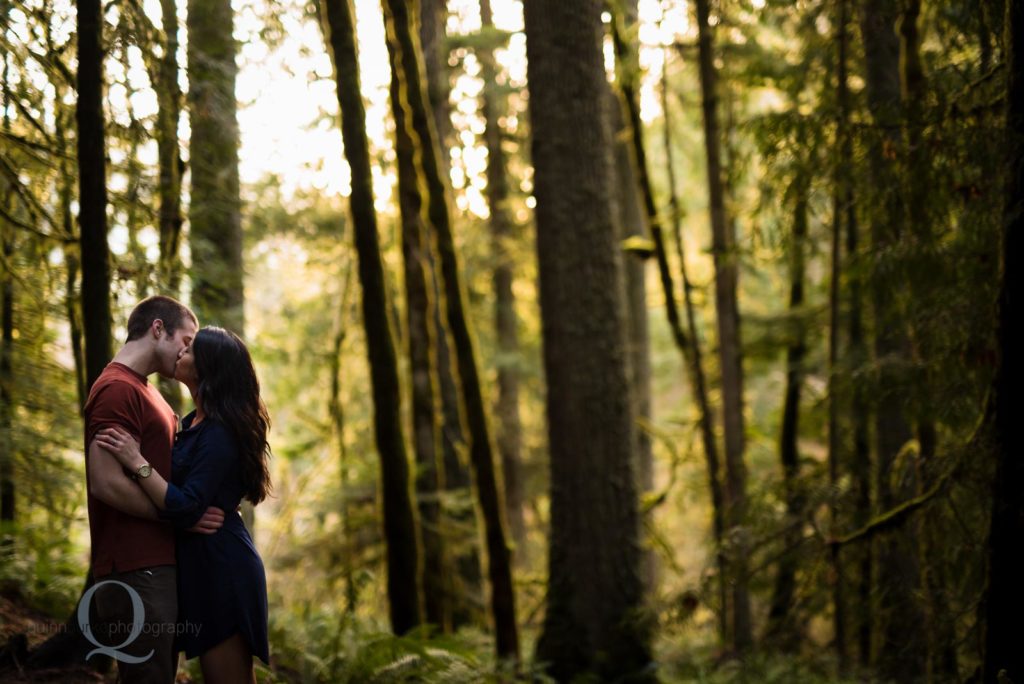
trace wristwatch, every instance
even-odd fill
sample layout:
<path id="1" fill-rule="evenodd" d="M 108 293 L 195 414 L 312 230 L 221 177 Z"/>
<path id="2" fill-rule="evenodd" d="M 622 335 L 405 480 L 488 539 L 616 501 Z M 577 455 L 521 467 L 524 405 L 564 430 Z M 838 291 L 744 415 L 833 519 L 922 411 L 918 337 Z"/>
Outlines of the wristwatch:
<path id="1" fill-rule="evenodd" d="M 152 472 L 152 468 L 150 464 L 146 463 L 139 466 L 139 467 L 132 477 L 133 480 L 144 479 L 149 477 Z"/>

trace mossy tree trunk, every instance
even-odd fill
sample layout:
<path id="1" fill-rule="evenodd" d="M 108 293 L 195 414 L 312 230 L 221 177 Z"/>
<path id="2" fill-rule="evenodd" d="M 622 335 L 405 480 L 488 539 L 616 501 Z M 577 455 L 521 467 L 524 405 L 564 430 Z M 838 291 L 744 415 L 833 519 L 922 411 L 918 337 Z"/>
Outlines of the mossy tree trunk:
<path id="1" fill-rule="evenodd" d="M 401 55 L 395 62 L 399 69 L 404 100 L 409 103 L 411 124 L 420 150 L 421 176 L 427 190 L 429 220 L 438 260 L 447 323 L 453 344 L 458 378 L 466 420 L 470 456 L 484 527 L 488 575 L 491 585 L 491 605 L 495 626 L 496 646 L 499 657 L 518 659 L 518 636 L 511 568 L 511 553 L 505 529 L 503 492 L 500 471 L 495 466 L 495 450 L 492 444 L 476 357 L 475 345 L 469 323 L 465 291 L 454 247 L 448 196 L 448 184 L 443 175 L 434 122 L 428 113 L 421 51 L 415 23 L 418 16 L 417 3 L 398 0 L 383 0 L 385 26 Z"/>
<path id="2" fill-rule="evenodd" d="M 420 594 L 420 553 L 408 460 L 401 418 L 400 384 L 394 334 L 389 324 L 389 307 L 373 197 L 372 176 L 363 102 L 360 87 L 354 11 L 351 0 L 323 0 L 321 14 L 326 43 L 334 62 L 345 156 L 351 170 L 352 186 L 350 206 L 362 296 L 362 310 L 373 395 L 375 436 L 381 464 L 384 531 L 387 549 L 387 581 L 390 615 L 393 632 L 403 634 L 422 623 L 422 602 Z"/>

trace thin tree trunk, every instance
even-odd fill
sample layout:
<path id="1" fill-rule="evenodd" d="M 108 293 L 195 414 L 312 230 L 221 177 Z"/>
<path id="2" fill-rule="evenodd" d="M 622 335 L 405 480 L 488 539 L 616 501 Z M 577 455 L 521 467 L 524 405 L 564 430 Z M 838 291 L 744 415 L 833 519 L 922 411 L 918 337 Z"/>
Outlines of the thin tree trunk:
<path id="1" fill-rule="evenodd" d="M 616 55 L 617 82 L 624 103 L 619 102 L 614 90 L 610 87 L 614 166 L 620 238 L 647 237 L 647 225 L 657 214 L 649 181 L 637 94 L 640 69 L 637 50 L 631 48 L 633 35 L 638 29 L 638 10 L 636 0 L 628 0 L 617 5 L 612 29 Z M 628 365 L 634 417 L 640 427 L 634 431 L 637 484 L 641 496 L 653 490 L 653 454 L 651 437 L 643 424 L 651 422 L 651 370 L 646 281 L 646 260 L 631 254 L 624 262 Z M 643 575 L 649 591 L 656 587 L 656 558 L 652 549 L 645 548 L 643 556 Z"/>
<path id="2" fill-rule="evenodd" d="M 388 306 L 384 269 L 380 252 L 364 107 L 360 88 L 354 10 L 350 0 L 323 0 L 321 13 L 323 31 L 334 62 L 345 155 L 351 169 L 352 185 L 350 204 L 362 295 L 362 309 L 374 404 L 375 437 L 380 457 L 383 495 L 384 530 L 387 548 L 387 581 L 392 629 L 400 635 L 422 623 L 422 605 L 419 587 L 420 564 L 415 511 L 401 417 L 400 387 L 394 338 L 388 319 Z"/>
<path id="3" fill-rule="evenodd" d="M 787 366 L 781 432 L 779 445 L 786 507 L 784 543 L 785 549 L 779 561 L 768 617 L 767 639 L 784 651 L 792 653 L 799 650 L 802 628 L 793 612 L 796 592 L 797 553 L 802 531 L 805 498 L 799 482 L 799 408 L 806 353 L 806 335 L 803 322 L 799 320 L 804 301 L 805 258 L 808 224 L 808 210 L 809 178 L 802 173 L 794 180 L 795 194 L 790 261 L 790 285 L 789 308 L 792 326 L 786 357 Z"/>
<path id="4" fill-rule="evenodd" d="M 708 396 L 706 376 L 703 364 L 703 352 L 697 330 L 691 283 L 688 276 L 681 224 L 682 211 L 677 195 L 671 136 L 671 126 L 669 114 L 667 77 L 663 71 L 662 100 L 664 120 L 663 132 L 674 238 L 679 265 L 689 336 L 683 331 L 675 301 L 675 289 L 659 224 L 651 224 L 654 238 L 668 316 L 676 345 L 682 354 L 687 370 L 691 387 L 697 399 L 702 442 L 705 458 L 712 509 L 712 525 L 717 570 L 718 602 L 717 612 L 720 642 L 724 646 L 728 639 L 728 618 L 727 565 L 724 553 L 724 500 L 719 453 L 715 434 L 714 417 Z"/>
<path id="5" fill-rule="evenodd" d="M 490 215 L 494 269 L 492 279 L 495 296 L 494 314 L 499 360 L 497 364 L 498 395 L 495 412 L 498 420 L 497 446 L 501 456 L 506 498 L 506 513 L 521 564 L 526 541 L 523 494 L 521 483 L 521 456 L 522 434 L 519 407 L 520 355 L 513 288 L 513 263 L 510 246 L 514 241 L 513 224 L 507 205 L 509 191 L 508 174 L 499 120 L 502 101 L 495 92 L 497 68 L 493 48 L 484 48 L 477 53 L 481 63 L 481 74 L 484 82 L 482 107 L 485 120 L 485 140 L 488 152 L 487 175 L 487 198 Z M 480 0 L 481 23 L 483 32 L 493 28 L 490 0 Z"/>
<path id="6" fill-rule="evenodd" d="M 440 159 L 446 179 L 450 168 L 450 148 L 455 138 L 454 130 L 451 120 L 451 108 L 448 97 L 450 92 L 447 40 L 447 19 L 448 15 L 447 0 L 420 0 L 420 14 L 419 33 L 422 50 L 427 89 L 427 97 L 433 117 L 441 154 Z"/>
<path id="7" fill-rule="evenodd" d="M 445 319 L 446 311 L 440 304 L 444 299 L 434 251 L 426 250 L 430 264 L 431 286 L 434 298 L 434 326 L 438 333 L 434 341 L 437 361 L 437 375 L 442 405 L 441 445 L 445 476 L 446 499 L 472 499 L 472 483 L 468 465 L 465 418 L 452 359 L 452 342 Z M 451 146 L 457 142 L 451 120 L 447 33 L 447 0 L 422 0 L 420 30 L 428 97 L 440 146 L 440 161 L 445 179 L 449 177 Z M 460 551 L 455 555 L 456 573 L 450 578 L 453 582 L 451 602 L 453 627 L 485 624 L 487 619 L 483 610 L 482 585 L 476 513 L 472 507 L 462 506 L 457 510 L 441 510 L 442 532 Z"/>
<path id="8" fill-rule="evenodd" d="M 3 270 L 0 276 L 0 317 L 2 332 L 0 336 L 0 420 L 0 497 L 0 566 L 5 565 L 14 545 L 14 527 L 16 516 L 14 467 L 15 447 L 13 436 L 14 393 L 13 372 L 14 338 L 14 277 L 10 270 L 13 266 L 14 240 L 9 226 L 5 224 L 0 225 L 3 256 Z M 3 200 L 5 212 L 9 209 L 9 194 L 5 186 Z"/>
<path id="9" fill-rule="evenodd" d="M 517 659 L 519 650 L 511 567 L 511 554 L 505 530 L 504 501 L 500 471 L 495 468 L 495 455 L 489 430 L 473 339 L 467 316 L 466 296 L 455 253 L 448 203 L 448 187 L 442 175 L 436 132 L 426 108 L 423 68 L 415 23 L 417 3 L 397 0 L 383 0 L 385 24 L 401 54 L 398 64 L 405 97 L 409 104 L 411 123 L 421 151 L 421 171 L 428 190 L 428 212 L 440 266 L 448 324 L 453 343 L 470 444 L 470 462 L 473 469 L 485 530 L 488 566 L 498 657 Z"/>
<path id="10" fill-rule="evenodd" d="M 103 75 L 102 20 L 100 0 L 77 0 L 78 29 L 77 52 L 78 61 L 76 118 L 78 130 L 77 141 L 79 172 L 79 214 L 82 281 L 82 311 L 86 365 L 86 390 L 90 388 L 112 357 L 110 294 L 111 288 L 106 212 L 107 201 L 103 99 Z"/>
<path id="11" fill-rule="evenodd" d="M 172 296 L 179 296 L 181 273 L 180 245 L 183 220 L 181 205 L 181 178 L 183 165 L 178 138 L 178 132 L 182 95 L 178 79 L 178 20 L 175 0 L 160 0 L 165 52 L 160 59 L 157 75 L 159 85 L 156 89 L 158 106 L 155 135 L 157 140 L 159 176 L 159 259 L 157 269 L 157 280 L 160 290 Z M 176 413 L 181 413 L 183 405 L 180 383 L 160 377 L 158 381 L 161 392 Z"/>
<path id="12" fill-rule="evenodd" d="M 432 295 L 433 278 L 426 221 L 427 207 L 421 192 L 415 157 L 420 153 L 413 135 L 399 67 L 400 51 L 389 33 L 386 39 L 392 75 L 390 89 L 395 131 L 406 307 L 407 340 L 411 378 L 413 443 L 417 467 L 416 485 L 423 552 L 423 583 L 426 620 L 447 634 L 452 628 L 451 602 L 452 587 L 446 584 L 451 578 L 443 534 L 441 511 L 441 493 L 445 488 L 445 474 L 440 437 L 442 410 L 437 377 L 435 311 L 436 303 Z"/>
<path id="13" fill-rule="evenodd" d="M 996 473 L 992 485 L 992 509 L 986 555 L 988 576 L 985 596 L 980 613 L 984 623 L 983 681 L 987 684 L 1008 681 L 1024 681 L 1024 651 L 1020 643 L 1020 616 L 1024 614 L 1024 557 L 1020 552 L 1020 543 L 1024 536 L 1024 441 L 1019 424 L 1022 413 L 1019 392 L 1024 383 L 1024 368 L 1020 360 L 1024 342 L 1019 324 L 1019 306 L 1024 296 L 1024 161 L 1024 4 L 1007 2 L 1005 60 L 1008 70 L 1006 136 L 1006 194 L 1002 225 L 997 330 L 999 359 L 989 400 Z"/>
<path id="14" fill-rule="evenodd" d="M 331 361 L 331 388 L 328 407 L 332 430 L 337 441 L 339 474 L 339 491 L 341 525 L 343 540 L 342 572 L 344 580 L 345 612 L 350 617 L 356 610 L 358 595 L 354 575 L 353 551 L 354 547 L 348 503 L 349 490 L 348 481 L 348 456 L 345 437 L 345 413 L 341 398 L 343 362 L 342 357 L 349 316 L 349 299 L 352 288 L 351 281 L 352 269 L 347 267 L 344 278 L 333 338 Z"/>
<path id="15" fill-rule="evenodd" d="M 733 623 L 732 646 L 738 654 L 747 651 L 753 644 L 749 594 L 747 584 L 745 527 L 746 509 L 746 470 L 743 457 L 745 437 L 743 410 L 743 380 L 739 314 L 737 300 L 738 253 L 733 225 L 726 213 L 721 163 L 720 138 L 717 111 L 717 72 L 714 62 L 714 47 L 709 18 L 709 0 L 696 0 L 696 9 L 698 30 L 699 60 L 712 234 L 712 250 L 715 268 L 715 295 L 722 380 L 726 478 L 726 516 L 728 528 L 736 533 L 737 541 L 729 553 L 731 570 Z"/>
<path id="16" fill-rule="evenodd" d="M 901 238 L 904 219 L 896 165 L 886 154 L 886 149 L 899 149 L 900 105 L 899 44 L 894 27 L 898 12 L 898 5 L 882 0 L 861 0 L 861 33 L 864 43 L 867 102 L 873 121 L 882 134 L 870 143 L 868 155 L 872 170 L 873 204 L 876 208 L 870 215 L 872 250 L 883 260 Z M 909 360 L 909 342 L 905 333 L 905 323 L 892 300 L 892 292 L 905 284 L 892 274 L 899 270 L 898 265 L 890 264 L 883 268 L 876 266 L 872 275 L 872 295 L 875 323 L 874 351 L 876 364 L 877 399 L 874 404 L 875 416 L 877 511 L 890 510 L 901 498 L 893 487 L 896 456 L 914 434 L 904 413 L 908 398 L 900 367 Z M 923 618 L 916 600 L 916 555 L 913 542 L 902 529 L 877 541 L 876 595 L 874 660 L 881 676 L 898 681 L 914 677 L 925 670 L 927 645 L 921 630 Z"/>
<path id="17" fill-rule="evenodd" d="M 612 204 L 611 138 L 602 50 L 601 1 L 591 0 L 569 3 L 562 0 L 532 0 L 524 4 L 535 182 L 537 235 L 551 477 L 551 531 L 547 609 L 536 655 L 558 682 L 588 676 L 607 681 L 654 681 L 649 666 L 649 625 L 642 616 L 643 583 L 640 577 L 639 521 L 632 454 L 634 429 L 628 383 L 622 288 L 623 273 Z"/>
<path id="18" fill-rule="evenodd" d="M 841 451 L 841 440 L 839 420 L 840 406 L 840 386 L 838 372 L 839 354 L 842 264 L 843 210 L 842 203 L 847 195 L 844 187 L 851 181 L 841 157 L 846 148 L 846 139 L 849 135 L 849 94 L 847 76 L 848 31 L 848 0 L 839 0 L 837 28 L 837 101 L 838 117 L 836 129 L 837 149 L 833 174 L 832 227 L 829 302 L 830 313 L 828 347 L 828 430 L 828 465 L 830 492 L 829 503 L 829 521 L 833 531 L 839 527 L 838 509 Z M 848 668 L 846 625 L 845 577 L 838 543 L 831 543 L 829 549 L 829 559 L 831 568 L 833 637 L 839 673 L 845 673 Z"/>

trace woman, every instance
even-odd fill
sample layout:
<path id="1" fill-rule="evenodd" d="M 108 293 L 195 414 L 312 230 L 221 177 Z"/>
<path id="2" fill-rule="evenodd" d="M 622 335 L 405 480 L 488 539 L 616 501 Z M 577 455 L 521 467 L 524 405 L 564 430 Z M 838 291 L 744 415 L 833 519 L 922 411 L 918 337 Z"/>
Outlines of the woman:
<path id="1" fill-rule="evenodd" d="M 263 564 L 237 510 L 242 497 L 257 505 L 269 493 L 270 481 L 267 465 L 269 417 L 260 396 L 259 384 L 247 346 L 235 334 L 215 326 L 200 329 L 190 345 L 179 354 L 174 377 L 188 387 L 197 409 L 184 418 L 172 452 L 172 482 L 168 483 L 149 467 L 135 440 L 121 428 L 107 428 L 98 433 L 98 443 L 118 458 L 160 510 L 160 515 L 173 523 L 178 531 L 176 538 L 180 638 L 178 646 L 190 659 L 198 655 L 205 682 L 255 682 L 253 654 L 269 664 L 266 581 Z M 209 505 L 227 511 L 223 527 L 210 536 L 184 532 L 195 524 Z"/>

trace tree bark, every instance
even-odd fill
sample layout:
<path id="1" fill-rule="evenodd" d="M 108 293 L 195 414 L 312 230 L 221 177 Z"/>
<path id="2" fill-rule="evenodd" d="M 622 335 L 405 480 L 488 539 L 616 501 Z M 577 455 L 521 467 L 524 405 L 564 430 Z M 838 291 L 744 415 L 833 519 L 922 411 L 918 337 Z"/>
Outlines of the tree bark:
<path id="1" fill-rule="evenodd" d="M 190 152 L 191 188 L 189 215 L 190 231 L 192 298 L 193 308 L 202 324 L 214 324 L 227 328 L 244 337 L 244 299 L 241 212 L 238 169 L 239 134 L 236 111 L 235 86 L 237 71 L 233 31 L 234 19 L 230 0 L 188 0 L 188 43 L 189 102 L 191 134 Z"/>
<path id="2" fill-rule="evenodd" d="M 649 180 L 637 91 L 640 76 L 639 55 L 632 47 L 634 34 L 638 29 L 638 10 L 636 0 L 628 0 L 617 5 L 612 29 L 616 55 L 616 79 L 622 99 L 621 104 L 614 89 L 610 89 L 610 103 L 616 193 L 620 239 L 646 236 L 648 223 L 659 220 Z M 637 485 L 641 496 L 653 490 L 653 454 L 651 437 L 643 424 L 651 421 L 651 370 L 646 281 L 646 260 L 632 253 L 624 261 L 628 369 L 634 416 L 639 426 L 634 430 Z M 656 558 L 651 548 L 644 548 L 642 573 L 648 588 L 653 590 L 656 585 Z"/>
<path id="3" fill-rule="evenodd" d="M 899 6 L 882 0 L 862 0 L 860 22 L 864 44 L 867 102 L 872 119 L 881 134 L 870 142 L 868 154 L 872 172 L 873 204 L 876 208 L 869 216 L 873 251 L 884 259 L 901 237 L 904 219 L 901 199 L 897 191 L 900 179 L 890 151 L 899 149 L 900 107 L 899 44 L 894 28 Z M 903 409 L 909 404 L 904 380 L 900 367 L 909 359 L 909 345 L 903 320 L 890 296 L 895 288 L 905 286 L 893 275 L 896 265 L 879 268 L 877 264 L 872 274 L 872 296 L 875 322 L 874 353 L 878 369 L 875 380 L 879 389 L 874 406 L 875 418 L 877 511 L 887 511 L 902 499 L 893 487 L 895 459 L 902 448 L 914 435 Z M 876 593 L 879 597 L 875 614 L 875 663 L 882 677 L 905 681 L 924 671 L 926 664 L 926 645 L 921 628 L 923 617 L 916 601 L 917 563 L 913 542 L 900 530 L 877 542 Z"/>
<path id="4" fill-rule="evenodd" d="M 402 634 L 422 623 L 422 608 L 419 586 L 420 564 L 416 520 L 401 415 L 400 388 L 394 337 L 388 321 L 388 302 L 373 199 L 372 177 L 364 109 L 360 87 L 354 11 L 350 0 L 323 0 L 321 16 L 326 42 L 334 63 L 346 160 L 351 168 L 352 186 L 350 205 L 362 295 L 362 308 L 374 403 L 375 436 L 381 463 L 384 529 L 387 548 L 387 581 L 391 623 L 394 633 Z"/>
<path id="5" fill-rule="evenodd" d="M 715 432 L 714 417 L 708 396 L 706 375 L 703 363 L 703 351 L 697 330 L 691 283 L 689 279 L 681 227 L 682 213 L 676 190 L 676 180 L 673 158 L 667 76 L 663 72 L 662 93 L 662 105 L 665 119 L 663 131 L 673 231 L 682 284 L 685 309 L 690 335 L 686 335 L 681 323 L 675 299 L 675 288 L 659 223 L 652 223 L 651 228 L 655 243 L 667 313 L 676 346 L 683 356 L 691 387 L 698 404 L 699 422 L 706 465 L 712 510 L 712 527 L 716 561 L 718 596 L 717 614 L 720 644 L 725 645 L 728 639 L 728 619 L 727 564 L 724 553 L 724 500 L 719 452 Z"/>
<path id="6" fill-rule="evenodd" d="M 422 50 L 427 89 L 427 97 L 433 117 L 440 149 L 440 158 L 446 179 L 450 168 L 450 149 L 455 137 L 454 130 L 451 120 L 450 92 L 447 37 L 447 21 L 448 13 L 447 0 L 421 0 L 419 33 Z"/>
<path id="7" fill-rule="evenodd" d="M 437 376 L 435 312 L 436 303 L 433 297 L 433 264 L 430 255 L 426 218 L 427 206 L 421 193 L 415 156 L 423 154 L 417 147 L 419 141 L 414 139 L 399 65 L 400 50 L 389 33 L 386 38 L 392 75 L 390 89 L 395 132 L 406 308 L 407 341 L 411 379 L 413 443 L 417 466 L 416 486 L 423 552 L 423 582 L 426 620 L 445 633 L 451 632 L 452 623 L 451 603 L 453 587 L 449 585 L 452 575 L 443 534 L 441 510 L 441 495 L 446 482 L 441 442 L 442 409 Z"/>
<path id="8" fill-rule="evenodd" d="M 427 112 L 421 52 L 414 24 L 417 16 L 416 3 L 397 0 L 383 0 L 385 26 L 401 53 L 400 76 L 410 108 L 412 127 L 421 149 L 421 170 L 428 192 L 428 214 L 440 266 L 447 320 L 453 343 L 469 438 L 470 462 L 473 469 L 485 531 L 492 604 L 498 657 L 517 659 L 519 650 L 511 567 L 511 551 L 506 540 L 503 494 L 500 471 L 495 468 L 495 454 L 490 435 L 472 335 L 467 317 L 466 297 L 455 252 L 448 201 L 448 185 L 443 176 L 434 124 Z"/>
<path id="9" fill-rule="evenodd" d="M 1019 394 L 1024 378 L 1020 352 L 1024 345 L 1019 325 L 1019 304 L 1024 296 L 1024 125 L 1024 5 L 1008 1 L 1006 15 L 1005 62 L 1008 69 L 1006 135 L 1006 193 L 1001 237 L 1000 278 L 997 325 L 998 363 L 994 377 L 989 407 L 996 469 L 992 485 L 992 508 L 986 555 L 988 574 L 985 596 L 980 613 L 984 621 L 983 681 L 988 684 L 1006 681 L 1024 681 L 1024 654 L 1019 637 L 1020 616 L 1024 614 L 1024 558 L 1020 553 L 1020 540 L 1024 538 L 1024 438 L 1018 425 L 1022 414 Z"/>
<path id="10" fill-rule="evenodd" d="M 112 357 L 110 294 L 111 288 L 106 211 L 107 202 L 103 97 L 103 76 L 102 17 L 100 0 L 77 0 L 78 29 L 77 54 L 78 59 L 76 120 L 78 128 L 77 143 L 79 171 L 79 213 L 82 280 L 82 310 L 86 365 L 86 391 L 90 388 Z"/>
<path id="11" fill-rule="evenodd" d="M 795 199 L 791 242 L 789 310 L 793 327 L 790 332 L 790 340 L 786 355 L 786 379 L 779 449 L 786 509 L 784 542 L 785 548 L 778 565 L 768 616 L 767 639 L 781 650 L 791 653 L 799 650 L 802 628 L 797 617 L 793 615 L 798 565 L 797 552 L 802 534 L 805 497 L 799 482 L 800 465 L 798 439 L 799 435 L 799 406 L 804 374 L 803 366 L 807 351 L 804 324 L 798 319 L 804 302 L 805 255 L 808 225 L 809 177 L 799 171 L 794 181 Z"/>
<path id="12" fill-rule="evenodd" d="M 611 139 L 602 49 L 601 1 L 529 0 L 524 6 L 530 95 L 540 289 L 551 477 L 551 532 L 547 610 L 536 654 L 558 682 L 589 675 L 608 680 L 654 681 L 650 671 L 649 625 L 642 615 L 643 583 L 639 575 L 638 515 L 632 453 L 634 430 L 628 382 L 622 290 L 622 265 L 612 202 Z"/>
<path id="13" fill-rule="evenodd" d="M 699 61 L 712 235 L 712 250 L 715 268 L 715 292 L 723 405 L 726 478 L 726 518 L 729 529 L 736 533 L 737 542 L 728 554 L 731 558 L 732 604 L 732 646 L 738 654 L 747 651 L 753 644 L 746 562 L 745 522 L 746 514 L 746 469 L 743 456 L 745 437 L 743 410 L 743 377 L 739 314 L 737 300 L 737 282 L 739 259 L 733 225 L 726 213 L 721 162 L 721 145 L 717 111 L 717 72 L 714 62 L 714 47 L 709 18 L 709 0 L 696 0 L 696 9 L 698 31 Z"/>
<path id="14" fill-rule="evenodd" d="M 494 268 L 492 278 L 495 297 L 494 315 L 498 352 L 497 372 L 498 392 L 495 411 L 498 420 L 497 445 L 501 457 L 506 497 L 506 514 L 521 563 L 526 540 L 521 470 L 522 434 L 519 407 L 520 358 L 513 286 L 513 262 L 510 247 L 514 242 L 513 222 L 507 206 L 509 191 L 507 162 L 502 145 L 502 133 L 499 122 L 502 101 L 496 92 L 497 67 L 493 49 L 487 47 L 477 52 L 481 65 L 481 75 L 484 82 L 482 107 L 485 120 L 485 140 L 488 152 L 487 173 L 487 199 L 490 215 Z M 493 28 L 490 0 L 480 0 L 481 23 L 483 32 Z"/>

